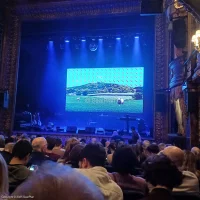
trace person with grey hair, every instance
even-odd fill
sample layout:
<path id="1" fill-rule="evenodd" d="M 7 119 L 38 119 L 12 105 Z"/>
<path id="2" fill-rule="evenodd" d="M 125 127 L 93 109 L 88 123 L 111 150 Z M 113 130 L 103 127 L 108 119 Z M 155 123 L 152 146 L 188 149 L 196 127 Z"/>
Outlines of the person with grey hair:
<path id="1" fill-rule="evenodd" d="M 20 185 L 12 195 L 12 196 L 17 197 L 22 197 L 20 198 L 28 197 L 24 199 L 33 198 L 35 200 L 92 200 L 104 200 L 103 196 L 98 188 L 88 179 L 76 171 L 66 166 L 60 165 L 50 162 L 41 166 L 41 168 L 32 175 L 27 181 Z"/>
<path id="2" fill-rule="evenodd" d="M 184 161 L 184 151 L 179 148 L 174 146 L 170 146 L 168 147 L 167 147 L 161 152 L 165 155 L 173 162 L 182 173 L 183 175 L 183 181 L 181 185 L 173 189 L 174 192 L 195 192 L 199 193 L 199 182 L 197 176 L 193 173 L 189 171 L 184 171 L 182 168 Z"/>
<path id="3" fill-rule="evenodd" d="M 45 138 L 43 137 L 37 137 L 39 138 L 35 138 L 32 142 L 32 145 L 33 151 L 31 155 L 31 159 L 29 161 L 28 166 L 35 165 L 40 166 L 43 162 L 47 160 L 52 160 L 49 157 L 45 156 L 45 155 L 47 148 L 47 142 Z"/>
<path id="4" fill-rule="evenodd" d="M 1 151 L 0 153 L 3 157 L 5 160 L 8 165 L 9 163 L 12 158 L 12 151 L 15 144 L 16 143 L 7 143 L 5 146 L 4 151 Z"/>

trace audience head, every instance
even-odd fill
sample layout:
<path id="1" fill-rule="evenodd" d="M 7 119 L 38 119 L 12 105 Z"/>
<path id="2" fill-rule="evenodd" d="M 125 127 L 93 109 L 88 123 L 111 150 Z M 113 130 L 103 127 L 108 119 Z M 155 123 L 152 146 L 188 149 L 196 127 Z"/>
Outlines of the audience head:
<path id="1" fill-rule="evenodd" d="M 97 166 L 101 166 L 104 167 L 106 158 L 106 153 L 104 147 L 98 144 L 94 144 L 90 143 L 91 144 L 86 145 L 81 152 L 80 157 L 79 167 L 82 168 L 89 168 Z"/>
<path id="2" fill-rule="evenodd" d="M 168 146 L 170 147 L 166 147 L 163 151 L 162 153 L 168 157 L 171 161 L 173 161 L 176 166 L 181 170 L 183 164 L 184 158 L 184 153 L 180 148 L 173 146 Z"/>
<path id="3" fill-rule="evenodd" d="M 113 153 L 116 149 L 116 143 L 112 142 L 114 143 L 110 143 L 108 147 L 108 149 L 109 153 Z"/>
<path id="4" fill-rule="evenodd" d="M 2 135 L 0 135 L 0 148 L 4 148 L 5 146 L 5 137 Z"/>
<path id="5" fill-rule="evenodd" d="M 85 139 L 81 139 L 80 142 L 81 144 L 85 145 L 86 144 L 86 140 Z"/>
<path id="6" fill-rule="evenodd" d="M 3 149 L 7 152 L 12 153 L 14 145 L 16 144 L 14 143 L 8 143 L 5 145 L 5 149 Z"/>
<path id="7" fill-rule="evenodd" d="M 182 183 L 182 174 L 178 169 L 174 163 L 166 156 L 162 154 L 160 155 L 155 155 L 148 157 L 144 163 L 143 162 L 144 178 L 145 178 L 147 182 L 151 183 L 154 187 L 165 187 L 170 190 L 179 185 Z"/>
<path id="8" fill-rule="evenodd" d="M 112 138 L 114 136 L 118 136 L 118 131 L 113 131 Z"/>
<path id="9" fill-rule="evenodd" d="M 136 129 L 133 125 L 131 128 L 132 133 L 133 132 L 137 130 Z"/>
<path id="10" fill-rule="evenodd" d="M 70 138 L 67 140 L 65 149 L 67 153 L 68 152 L 71 151 L 73 145 L 74 147 L 75 144 L 79 144 L 79 140 L 77 138 L 73 137 L 71 138 Z"/>
<path id="11" fill-rule="evenodd" d="M 161 143 L 157 146 L 159 147 L 159 151 L 163 151 L 166 147 L 166 144 L 162 143 Z"/>
<path id="12" fill-rule="evenodd" d="M 151 143 L 147 140 L 144 140 L 142 144 L 143 149 L 145 150 L 150 144 Z"/>
<path id="13" fill-rule="evenodd" d="M 47 142 L 45 138 L 43 137 L 36 137 L 32 142 L 33 151 L 45 153 L 47 149 Z"/>
<path id="14" fill-rule="evenodd" d="M 146 148 L 145 153 L 147 157 L 152 155 L 157 154 L 159 153 L 159 149 L 158 145 L 154 144 L 151 144 Z"/>
<path id="15" fill-rule="evenodd" d="M 197 170 L 196 169 L 196 160 L 195 156 L 192 152 L 188 151 L 184 151 L 184 160 L 182 168 L 182 170 L 187 171 L 189 171 L 195 174 Z"/>
<path id="16" fill-rule="evenodd" d="M 30 143 L 26 140 L 21 140 L 19 141 L 14 145 L 12 153 L 13 158 L 16 158 L 23 162 L 24 166 L 25 165 L 28 163 L 30 156 L 30 155 L 32 152 L 32 147 Z"/>
<path id="17" fill-rule="evenodd" d="M 49 163 L 44 165 L 35 173 L 27 180 L 18 187 L 12 195 L 15 196 L 23 195 L 24 196 L 33 196 L 35 200 L 56 200 L 60 199 L 73 200 L 103 200 L 103 196 L 99 190 L 95 185 L 82 175 L 76 171 L 68 167 L 61 165 L 57 165 L 53 163 Z"/>
<path id="18" fill-rule="evenodd" d="M 95 144 L 96 142 L 97 144 L 97 139 L 96 138 L 92 138 L 91 141 L 91 143 Z"/>
<path id="19" fill-rule="evenodd" d="M 8 192 L 8 185 L 9 187 L 8 182 L 8 174 L 7 165 L 4 159 L 0 153 L 0 178 L 1 176 L 0 181 L 0 195 L 5 194 L 9 193 Z"/>
<path id="20" fill-rule="evenodd" d="M 47 149 L 51 151 L 55 146 L 56 142 L 56 139 L 52 137 L 46 137 L 47 145 Z"/>
<path id="21" fill-rule="evenodd" d="M 106 142 L 107 140 L 106 139 L 102 139 L 101 142 L 104 147 L 106 147 Z"/>
<path id="22" fill-rule="evenodd" d="M 61 149 L 62 145 L 62 140 L 60 138 L 56 138 L 55 141 L 55 147 L 60 147 Z"/>
<path id="23" fill-rule="evenodd" d="M 200 153 L 200 149 L 197 147 L 193 147 L 191 150 L 191 151 L 194 155 L 198 157 Z"/>
<path id="24" fill-rule="evenodd" d="M 5 144 L 12 143 L 16 142 L 15 141 L 13 137 L 9 137 L 5 139 Z"/>
<path id="25" fill-rule="evenodd" d="M 24 135 L 23 133 L 20 137 L 20 140 L 26 140 L 30 142 L 31 142 L 31 140 L 28 136 L 28 135 L 24 133 Z"/>
<path id="26" fill-rule="evenodd" d="M 73 147 L 69 155 L 69 160 L 72 165 L 73 168 L 79 168 L 79 164 L 80 156 L 81 152 L 85 146 L 86 145 L 78 144 L 77 145 Z"/>
<path id="27" fill-rule="evenodd" d="M 117 148 L 113 155 L 112 162 L 112 166 L 116 172 L 120 173 L 121 174 L 127 174 L 132 173 L 134 169 L 137 165 L 138 161 L 137 162 L 137 158 L 133 151 L 131 147 L 127 146 L 122 147 L 118 148 Z"/>

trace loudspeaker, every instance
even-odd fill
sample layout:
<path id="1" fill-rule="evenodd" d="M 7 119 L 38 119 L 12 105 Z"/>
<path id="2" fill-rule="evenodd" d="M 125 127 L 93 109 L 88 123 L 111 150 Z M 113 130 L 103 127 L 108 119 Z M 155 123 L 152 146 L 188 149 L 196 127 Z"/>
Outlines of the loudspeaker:
<path id="1" fill-rule="evenodd" d="M 67 133 L 76 133 L 77 131 L 77 127 L 75 126 L 68 126 L 67 129 Z"/>
<path id="2" fill-rule="evenodd" d="M 174 21 L 173 22 L 173 31 L 172 36 L 174 44 L 176 47 L 177 48 L 184 48 L 186 45 L 187 38 L 187 34 L 186 23 L 184 18 L 180 18 Z"/>
<path id="3" fill-rule="evenodd" d="M 155 111 L 158 112 L 165 113 L 166 112 L 167 98 L 165 94 L 156 94 L 156 102 Z"/>
<path id="4" fill-rule="evenodd" d="M 141 7 L 141 15 L 153 15 L 163 13 L 163 0 L 142 0 Z"/>
<path id="5" fill-rule="evenodd" d="M 8 108 L 9 104 L 9 96 L 8 91 L 4 91 L 6 92 L 0 92 L 0 108 Z"/>
<path id="6" fill-rule="evenodd" d="M 86 127 L 85 130 L 86 134 L 95 134 L 96 130 L 96 128 L 94 127 Z"/>

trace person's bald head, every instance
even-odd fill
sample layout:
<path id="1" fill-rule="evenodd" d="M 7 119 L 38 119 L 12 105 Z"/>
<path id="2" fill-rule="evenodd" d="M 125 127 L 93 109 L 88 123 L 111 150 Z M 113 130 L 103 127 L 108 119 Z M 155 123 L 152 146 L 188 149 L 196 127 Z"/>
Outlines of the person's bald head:
<path id="1" fill-rule="evenodd" d="M 198 156 L 200 153 L 200 151 L 198 147 L 193 147 L 191 150 L 192 153 L 196 156 Z"/>
<path id="2" fill-rule="evenodd" d="M 47 142 L 45 138 L 43 137 L 38 137 L 36 138 L 32 141 L 32 143 L 33 151 L 46 152 L 47 146 Z"/>
<path id="3" fill-rule="evenodd" d="M 163 151 L 162 153 L 168 157 L 168 159 L 169 157 L 171 161 L 173 161 L 176 166 L 180 169 L 182 167 L 184 159 L 184 153 L 180 148 L 173 146 L 168 146 L 170 147 L 166 147 Z"/>

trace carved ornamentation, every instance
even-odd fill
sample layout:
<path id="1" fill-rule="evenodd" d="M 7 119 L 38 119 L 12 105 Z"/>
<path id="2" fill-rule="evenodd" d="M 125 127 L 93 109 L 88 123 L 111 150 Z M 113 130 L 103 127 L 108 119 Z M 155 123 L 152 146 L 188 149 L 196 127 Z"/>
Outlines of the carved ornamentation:
<path id="1" fill-rule="evenodd" d="M 166 127 L 168 126 L 168 118 L 166 114 L 167 113 L 157 112 L 155 109 L 156 104 L 160 103 L 158 98 L 156 98 L 156 95 L 161 93 L 161 94 L 168 96 L 164 93 L 163 93 L 166 88 L 168 88 L 168 48 L 168 42 L 169 38 L 167 32 L 167 26 L 166 19 L 164 15 L 160 15 L 156 17 L 155 24 L 155 32 L 156 36 L 155 47 L 155 52 L 156 56 L 155 61 L 155 77 L 154 81 L 155 87 L 154 85 L 155 90 L 154 97 L 154 134 L 156 141 L 162 141 L 166 139 L 168 131 Z M 166 107 L 169 105 L 167 104 L 166 105 L 162 105 Z"/>

